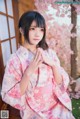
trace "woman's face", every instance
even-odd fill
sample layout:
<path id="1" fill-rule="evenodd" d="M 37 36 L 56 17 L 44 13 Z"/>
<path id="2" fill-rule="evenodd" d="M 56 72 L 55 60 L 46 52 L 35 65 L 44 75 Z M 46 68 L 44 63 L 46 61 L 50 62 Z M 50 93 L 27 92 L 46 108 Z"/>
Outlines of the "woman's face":
<path id="1" fill-rule="evenodd" d="M 32 45 L 37 45 L 42 39 L 44 35 L 44 28 L 38 27 L 37 26 L 35 21 L 33 21 L 30 27 L 29 32 L 29 43 Z"/>

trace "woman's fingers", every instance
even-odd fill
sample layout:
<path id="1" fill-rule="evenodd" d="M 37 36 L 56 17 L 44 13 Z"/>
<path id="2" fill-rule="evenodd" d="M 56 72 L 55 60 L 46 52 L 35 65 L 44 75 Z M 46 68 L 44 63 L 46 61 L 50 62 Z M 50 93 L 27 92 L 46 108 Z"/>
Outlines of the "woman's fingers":
<path id="1" fill-rule="evenodd" d="M 31 75 L 34 71 L 35 73 L 35 69 L 36 71 L 40 65 L 41 65 L 43 61 L 41 53 L 39 50 L 37 50 L 34 60 L 32 61 L 27 70 L 27 73 L 28 71 Z"/>
<path id="2" fill-rule="evenodd" d="M 34 61 L 37 65 L 42 59 L 42 56 L 40 51 L 38 49 L 35 57 Z"/>
<path id="3" fill-rule="evenodd" d="M 35 62 L 37 60 L 39 53 L 38 55 L 38 50 L 37 50 L 34 60 Z"/>

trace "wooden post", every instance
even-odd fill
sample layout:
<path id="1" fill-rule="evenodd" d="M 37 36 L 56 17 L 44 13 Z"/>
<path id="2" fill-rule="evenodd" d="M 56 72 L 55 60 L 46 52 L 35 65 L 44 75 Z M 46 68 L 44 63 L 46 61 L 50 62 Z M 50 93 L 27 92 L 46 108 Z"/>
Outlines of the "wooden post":
<path id="1" fill-rule="evenodd" d="M 76 78 L 77 74 L 77 64 L 76 60 L 77 54 L 77 44 L 76 37 L 72 38 L 71 36 L 71 41 L 70 46 L 71 44 L 71 50 L 75 53 L 71 55 L 71 76 L 74 78 Z M 71 7 L 71 22 L 74 26 L 71 32 L 72 33 L 76 33 L 76 28 L 75 28 L 77 21 L 77 14 L 75 10 L 75 8 L 72 4 Z"/>

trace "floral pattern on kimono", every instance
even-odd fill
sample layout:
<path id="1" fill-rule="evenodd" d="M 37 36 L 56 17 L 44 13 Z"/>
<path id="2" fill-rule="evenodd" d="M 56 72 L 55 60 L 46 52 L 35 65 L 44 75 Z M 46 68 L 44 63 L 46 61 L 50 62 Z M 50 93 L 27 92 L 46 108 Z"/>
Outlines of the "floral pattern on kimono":
<path id="1" fill-rule="evenodd" d="M 20 86 L 20 82 L 24 73 L 26 69 L 29 65 L 32 60 L 33 60 L 34 56 L 32 53 L 22 46 L 20 46 L 20 48 L 13 54 L 8 62 L 6 67 L 4 76 L 3 81 L 2 89 L 1 93 L 3 101 L 4 101 L 15 108 L 19 109 L 22 119 L 74 119 L 74 118 L 71 112 L 72 108 L 71 105 L 71 101 L 67 93 L 67 87 L 69 83 L 69 80 L 68 75 L 60 65 L 60 62 L 56 54 L 53 50 L 49 49 L 47 50 L 49 51 L 44 51 L 45 53 L 45 55 L 49 55 L 57 66 L 58 67 L 62 77 L 62 84 L 58 85 L 57 84 L 54 77 L 53 73 L 52 68 L 44 63 L 43 62 L 30 78 L 29 84 L 24 94 L 25 95 L 21 95 Z"/>

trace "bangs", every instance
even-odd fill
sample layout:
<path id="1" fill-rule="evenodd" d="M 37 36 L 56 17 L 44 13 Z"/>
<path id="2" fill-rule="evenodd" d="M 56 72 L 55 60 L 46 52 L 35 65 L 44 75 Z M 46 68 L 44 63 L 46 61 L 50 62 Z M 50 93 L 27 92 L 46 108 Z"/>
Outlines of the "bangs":
<path id="1" fill-rule="evenodd" d="M 42 16 L 41 18 L 41 16 L 37 14 L 34 19 L 35 23 L 36 21 L 36 26 L 39 27 L 46 29 L 45 28 L 45 20 L 44 20 Z"/>

